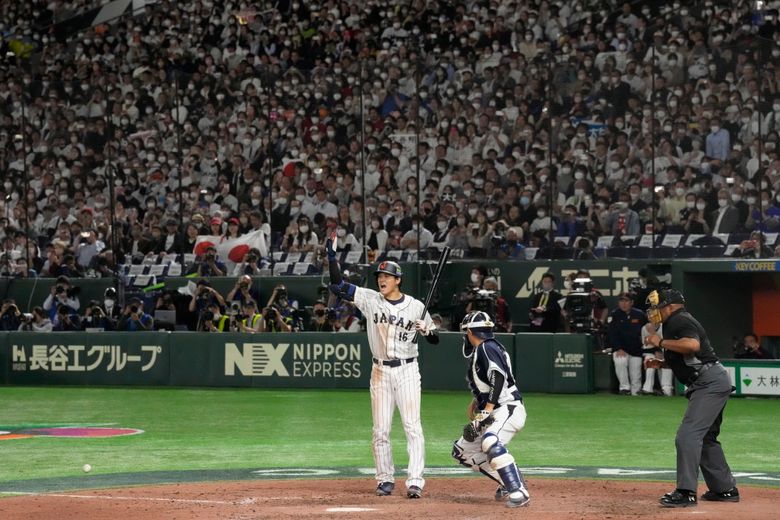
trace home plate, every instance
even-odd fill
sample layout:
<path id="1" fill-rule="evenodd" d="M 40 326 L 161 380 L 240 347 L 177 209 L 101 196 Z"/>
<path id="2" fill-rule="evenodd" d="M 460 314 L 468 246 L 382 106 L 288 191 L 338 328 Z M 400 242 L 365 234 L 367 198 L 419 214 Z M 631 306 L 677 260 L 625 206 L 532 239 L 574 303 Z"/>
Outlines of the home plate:
<path id="1" fill-rule="evenodd" d="M 362 512 L 374 511 L 378 510 L 374 508 L 352 507 L 337 507 L 335 508 L 329 508 L 325 510 L 328 512 Z"/>

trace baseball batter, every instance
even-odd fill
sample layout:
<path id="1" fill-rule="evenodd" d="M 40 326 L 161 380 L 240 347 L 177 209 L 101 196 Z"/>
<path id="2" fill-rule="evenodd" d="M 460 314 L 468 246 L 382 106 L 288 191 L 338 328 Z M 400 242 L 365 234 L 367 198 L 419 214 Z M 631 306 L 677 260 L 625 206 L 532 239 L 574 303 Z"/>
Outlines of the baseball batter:
<path id="1" fill-rule="evenodd" d="M 494 324 L 488 314 L 482 311 L 475 311 L 466 315 L 461 323 L 461 329 L 464 333 L 463 355 L 469 360 L 467 378 L 474 398 L 469 414 L 470 422 L 464 427 L 463 436 L 454 443 L 452 455 L 460 464 L 482 473 L 500 485 L 495 494 L 496 501 L 506 500 L 507 507 L 523 507 L 529 504 L 530 496 L 521 473 L 506 446 L 525 425 L 526 413 L 522 397 L 515 383 L 509 356 L 504 348 L 493 336 Z"/>
<path id="2" fill-rule="evenodd" d="M 352 301 L 366 317 L 368 339 L 373 358 L 370 386 L 373 423 L 372 445 L 375 462 L 377 486 L 376 495 L 391 496 L 395 485 L 392 449 L 389 438 L 395 407 L 398 407 L 408 443 L 409 468 L 406 484 L 408 498 L 421 498 L 424 486 L 424 437 L 420 418 L 421 398 L 421 378 L 417 362 L 418 348 L 415 338 L 417 331 L 434 345 L 440 341 L 430 316 L 426 311 L 423 320 L 424 303 L 401 292 L 402 270 L 397 263 L 389 261 L 380 263 L 375 274 L 379 291 L 358 287 L 343 280 L 336 257 L 334 233 L 326 242 L 331 286 L 330 290 L 340 297 Z"/>

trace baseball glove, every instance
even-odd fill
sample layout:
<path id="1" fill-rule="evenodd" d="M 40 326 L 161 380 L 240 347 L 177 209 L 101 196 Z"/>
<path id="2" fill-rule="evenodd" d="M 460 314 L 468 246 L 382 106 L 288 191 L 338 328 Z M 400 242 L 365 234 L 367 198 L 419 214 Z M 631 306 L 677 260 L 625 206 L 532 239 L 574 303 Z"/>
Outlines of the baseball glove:
<path id="1" fill-rule="evenodd" d="M 494 422 L 495 418 L 489 412 L 483 411 L 477 411 L 475 418 L 464 426 L 463 431 L 463 438 L 468 442 L 475 442 L 482 434 L 483 430 Z"/>

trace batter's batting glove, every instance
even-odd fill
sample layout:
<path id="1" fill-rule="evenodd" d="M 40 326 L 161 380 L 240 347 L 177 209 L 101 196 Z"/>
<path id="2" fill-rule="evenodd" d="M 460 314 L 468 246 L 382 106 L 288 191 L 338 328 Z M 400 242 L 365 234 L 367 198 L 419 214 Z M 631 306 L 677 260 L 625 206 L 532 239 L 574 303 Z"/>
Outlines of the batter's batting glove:
<path id="1" fill-rule="evenodd" d="M 336 259 L 336 234 L 334 233 L 327 238 L 325 245 L 327 257 L 330 262 Z"/>
<path id="2" fill-rule="evenodd" d="M 428 329 L 424 320 L 419 319 L 415 321 L 415 328 L 418 332 L 424 336 L 427 336 L 433 331 Z"/>

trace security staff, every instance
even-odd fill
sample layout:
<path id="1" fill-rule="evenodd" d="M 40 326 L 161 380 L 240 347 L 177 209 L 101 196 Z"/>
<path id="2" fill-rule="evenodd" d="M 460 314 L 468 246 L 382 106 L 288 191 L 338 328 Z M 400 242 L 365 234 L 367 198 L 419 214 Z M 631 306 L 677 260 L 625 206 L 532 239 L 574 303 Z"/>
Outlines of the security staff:
<path id="1" fill-rule="evenodd" d="M 648 319 L 654 323 L 663 323 L 662 338 L 655 334 L 645 337 L 647 348 L 662 348 L 664 359 L 648 358 L 644 363 L 656 369 L 666 365 L 671 368 L 676 378 L 687 387 L 688 406 L 676 436 L 677 466 L 677 488 L 659 499 L 663 507 L 688 507 L 697 505 L 698 472 L 700 467 L 709 490 L 701 496 L 702 500 L 739 502 L 739 493 L 720 444 L 717 440 L 720 430 L 723 410 L 733 389 L 728 373 L 720 363 L 701 324 L 687 312 L 683 295 L 675 289 L 665 289 L 660 291 L 653 291 L 648 297 Z"/>
<path id="2" fill-rule="evenodd" d="M 620 384 L 619 391 L 620 395 L 638 395 L 642 384 L 642 364 L 643 354 L 641 329 L 647 322 L 645 314 L 638 309 L 633 307 L 633 295 L 627 292 L 621 292 L 618 297 L 618 303 L 619 307 L 611 312 L 607 320 L 607 331 L 608 339 L 612 352 L 616 375 Z"/>

